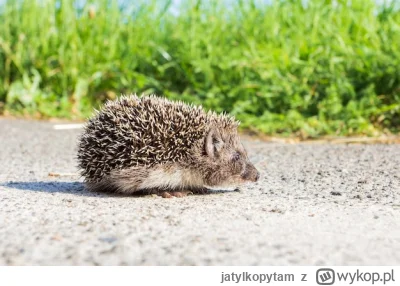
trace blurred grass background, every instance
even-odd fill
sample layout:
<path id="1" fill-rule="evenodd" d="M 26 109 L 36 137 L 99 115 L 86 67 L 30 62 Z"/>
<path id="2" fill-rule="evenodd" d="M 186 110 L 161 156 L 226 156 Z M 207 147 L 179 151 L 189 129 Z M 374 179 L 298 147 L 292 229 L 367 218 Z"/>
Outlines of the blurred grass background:
<path id="1" fill-rule="evenodd" d="M 317 137 L 323 135 L 375 135 L 398 132 L 400 128 L 400 13 L 398 1 L 388 1 L 379 4 L 372 0 L 306 0 L 275 0 L 267 4 L 263 1 L 199 1 L 180 0 L 178 11 L 171 1 L 112 1 L 108 0 L 86 1 L 50 0 L 3 0 L 0 5 L 0 113 L 22 114 L 40 117 L 84 118 L 107 99 L 114 99 L 122 93 L 154 93 L 176 99 L 202 104 L 205 108 L 229 112 L 242 121 L 242 127 L 255 132 L 286 135 L 294 134 L 304 137 Z"/>

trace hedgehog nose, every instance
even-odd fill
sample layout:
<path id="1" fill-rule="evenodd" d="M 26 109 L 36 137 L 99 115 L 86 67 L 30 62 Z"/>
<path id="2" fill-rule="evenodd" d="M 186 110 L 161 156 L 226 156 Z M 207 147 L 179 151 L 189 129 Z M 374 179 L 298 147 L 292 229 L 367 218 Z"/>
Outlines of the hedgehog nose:
<path id="1" fill-rule="evenodd" d="M 260 174 L 256 168 L 251 164 L 247 164 L 246 169 L 246 170 L 243 175 L 242 174 L 243 179 L 250 181 L 256 182 L 260 178 Z"/>

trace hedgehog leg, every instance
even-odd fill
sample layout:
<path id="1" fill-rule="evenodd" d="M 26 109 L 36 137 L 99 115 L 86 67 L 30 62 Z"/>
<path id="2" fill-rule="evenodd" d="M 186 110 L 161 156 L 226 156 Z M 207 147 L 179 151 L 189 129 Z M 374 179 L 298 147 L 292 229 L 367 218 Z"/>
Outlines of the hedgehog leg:
<path id="1" fill-rule="evenodd" d="M 173 196 L 178 197 L 184 197 L 189 195 L 193 195 L 193 192 L 191 191 L 178 191 L 176 192 L 172 192 Z"/>
<path id="2" fill-rule="evenodd" d="M 170 192 L 165 191 L 158 194 L 164 198 L 166 198 L 179 197 L 179 198 L 187 196 L 193 194 L 193 192 L 189 191 L 168 191 Z"/>
<path id="3" fill-rule="evenodd" d="M 185 197 L 189 195 L 194 195 L 194 194 L 198 195 L 202 195 L 209 194 L 209 193 L 208 189 L 204 188 L 199 188 L 201 189 L 196 189 L 192 191 L 190 190 L 177 191 L 169 192 L 167 193 L 172 197 Z"/>
<path id="4" fill-rule="evenodd" d="M 160 196 L 164 198 L 172 198 L 173 197 L 170 193 L 165 191 L 166 192 L 162 192 L 158 194 Z"/>

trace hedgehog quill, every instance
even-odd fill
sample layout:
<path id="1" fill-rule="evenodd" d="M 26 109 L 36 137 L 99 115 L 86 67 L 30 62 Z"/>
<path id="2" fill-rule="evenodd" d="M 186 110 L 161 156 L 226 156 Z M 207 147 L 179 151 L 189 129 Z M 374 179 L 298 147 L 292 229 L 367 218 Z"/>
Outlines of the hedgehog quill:
<path id="1" fill-rule="evenodd" d="M 188 105 L 180 101 L 173 101 L 152 95 L 139 97 L 135 95 L 121 97 L 114 101 L 109 101 L 87 122 L 78 143 L 78 163 L 87 188 L 91 191 L 104 191 L 131 194 L 142 192 L 158 194 L 163 197 L 181 197 L 195 193 L 204 193 L 211 189 L 235 188 L 244 183 L 259 180 L 259 173 L 250 161 L 237 133 L 239 122 L 230 115 L 204 111 L 201 106 Z"/>

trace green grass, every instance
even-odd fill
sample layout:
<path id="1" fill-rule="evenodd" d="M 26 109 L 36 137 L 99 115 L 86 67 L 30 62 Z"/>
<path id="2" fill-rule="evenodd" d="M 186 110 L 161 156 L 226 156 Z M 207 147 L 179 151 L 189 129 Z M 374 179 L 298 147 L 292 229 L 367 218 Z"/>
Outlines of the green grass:
<path id="1" fill-rule="evenodd" d="M 334 1 L 324 0 L 309 0 L 306 7 L 296 0 L 274 1 L 272 5 L 261 5 L 254 1 L 233 1 L 229 8 L 220 1 L 185 1 L 177 16 L 169 11 L 170 1 L 133 1 L 122 9 L 113 1 L 91 1 L 81 9 L 68 0 L 17 0 L 0 5 L 0 110 L 13 113 L 49 117 L 83 118 L 90 115 L 93 107 L 97 107 L 107 99 L 112 99 L 122 93 L 154 93 L 172 98 L 202 104 L 205 108 L 229 112 L 241 120 L 244 128 L 268 134 L 296 134 L 307 137 L 326 135 L 352 135 L 357 134 L 376 135 L 385 132 L 398 132 L 400 127 L 400 10 L 390 1 L 384 6 L 377 6 L 373 0 Z"/>

